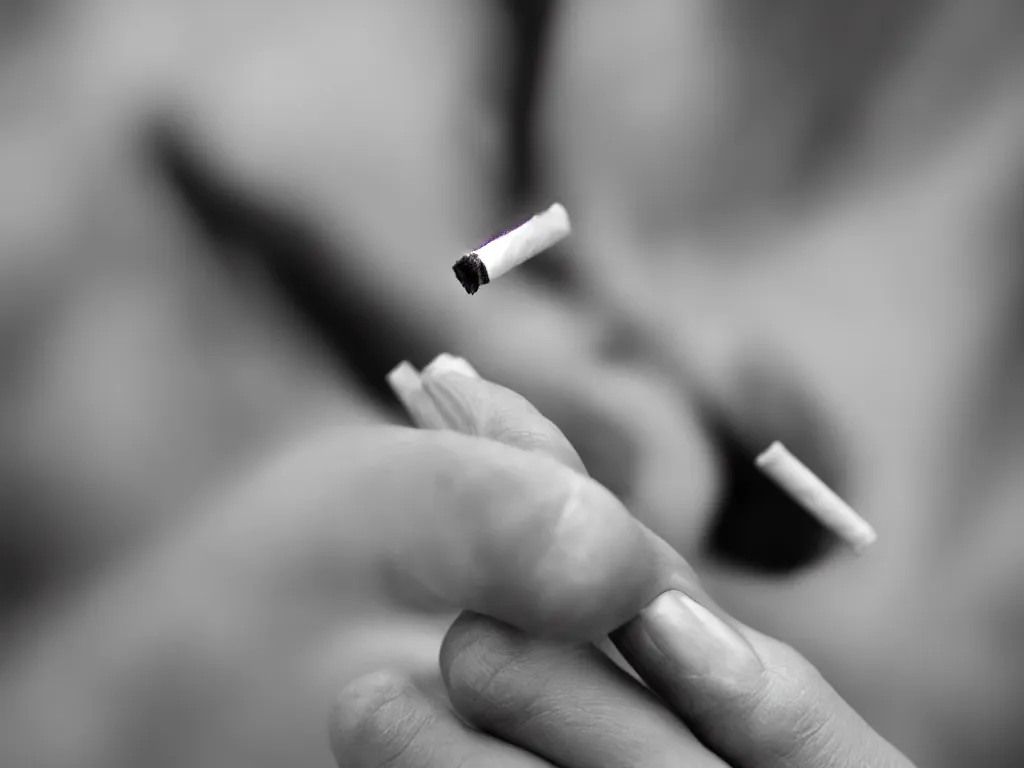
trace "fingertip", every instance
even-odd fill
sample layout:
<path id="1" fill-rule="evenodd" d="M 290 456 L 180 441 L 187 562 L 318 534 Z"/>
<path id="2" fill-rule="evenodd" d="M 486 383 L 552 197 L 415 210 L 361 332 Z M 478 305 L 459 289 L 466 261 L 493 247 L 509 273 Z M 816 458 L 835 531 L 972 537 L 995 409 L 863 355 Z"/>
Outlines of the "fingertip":
<path id="1" fill-rule="evenodd" d="M 579 472 L 586 472 L 577 452 L 559 428 L 536 409 L 527 399 L 505 387 L 479 378 L 473 378 L 450 370 L 428 369 L 421 378 L 424 389 L 435 403 L 450 429 L 466 434 L 480 436 L 521 450 L 545 454 Z"/>
<path id="2" fill-rule="evenodd" d="M 405 409 L 413 423 L 418 427 L 426 429 L 440 429 L 445 427 L 444 421 L 435 404 L 424 388 L 422 375 L 407 361 L 403 361 L 394 367 L 385 377 L 387 382 L 393 393 Z"/>
<path id="3" fill-rule="evenodd" d="M 708 610 L 685 596 L 667 593 L 618 633 L 615 640 L 632 666 L 705 743 L 732 764 L 795 768 L 855 764 L 910 767 L 898 750 L 879 736 L 831 687 L 814 666 L 794 648 L 741 625 L 729 628 Z M 732 636 L 737 629 L 742 638 Z"/>
<path id="4" fill-rule="evenodd" d="M 542 768 L 549 764 L 520 748 L 467 725 L 455 712 L 446 693 L 436 686 L 436 676 L 427 681 L 418 675 L 414 681 L 409 675 L 392 672 L 378 672 L 356 680 L 338 697 L 333 711 L 331 747 L 338 765 L 347 768 L 362 766 L 409 768 L 413 766 L 457 766 L 484 765 L 511 768 Z"/>
<path id="5" fill-rule="evenodd" d="M 404 707 L 416 694 L 415 686 L 407 676 L 393 670 L 382 670 L 364 676 L 349 683 L 336 697 L 331 709 L 329 727 L 331 748 L 339 765 L 345 765 L 348 757 L 363 744 L 377 741 L 381 732 L 387 729 L 394 707 Z"/>
<path id="6" fill-rule="evenodd" d="M 436 369 L 424 371 L 422 385 L 426 393 L 434 403 L 448 428 L 454 431 L 469 435 L 482 435 L 481 429 L 483 421 L 482 415 L 486 405 L 482 380 L 470 378 L 461 374 L 448 371 L 440 371 Z"/>
<path id="7" fill-rule="evenodd" d="M 441 353 L 431 361 L 423 371 L 423 376 L 429 376 L 447 373 L 453 373 L 475 379 L 481 379 L 480 375 L 466 359 L 446 353 Z"/>

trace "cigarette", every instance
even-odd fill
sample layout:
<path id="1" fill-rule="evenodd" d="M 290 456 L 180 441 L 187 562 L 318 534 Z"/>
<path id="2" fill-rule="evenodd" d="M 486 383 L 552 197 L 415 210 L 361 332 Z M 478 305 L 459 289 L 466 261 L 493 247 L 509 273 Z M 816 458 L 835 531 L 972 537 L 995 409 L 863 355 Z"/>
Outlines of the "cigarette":
<path id="1" fill-rule="evenodd" d="M 407 361 L 403 361 L 387 374 L 386 380 L 396 397 L 402 404 L 415 426 L 427 429 L 443 429 L 446 425 L 436 405 L 424 388 L 419 371 Z"/>
<path id="2" fill-rule="evenodd" d="M 559 203 L 554 203 L 546 211 L 537 214 L 520 226 L 490 241 L 476 250 L 461 257 L 453 267 L 456 276 L 468 294 L 475 294 L 480 287 L 500 277 L 522 263 L 548 249 L 570 234 L 571 226 L 566 209 Z"/>
<path id="3" fill-rule="evenodd" d="M 776 441 L 755 459 L 755 465 L 823 525 L 849 544 L 859 554 L 876 541 L 877 535 L 873 527 L 856 512 L 805 465 L 784 447 L 781 443 Z"/>

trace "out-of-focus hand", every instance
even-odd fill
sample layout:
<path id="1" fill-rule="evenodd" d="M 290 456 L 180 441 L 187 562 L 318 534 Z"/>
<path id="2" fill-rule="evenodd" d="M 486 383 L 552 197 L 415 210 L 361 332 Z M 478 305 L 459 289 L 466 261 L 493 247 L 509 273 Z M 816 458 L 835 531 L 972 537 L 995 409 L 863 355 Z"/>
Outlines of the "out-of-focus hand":
<path id="1" fill-rule="evenodd" d="M 603 765 L 784 766 L 791 768 L 854 765 L 910 768 L 911 763 L 864 722 L 795 650 L 740 624 L 698 594 L 670 589 L 656 598 L 611 637 L 648 688 L 594 646 L 541 639 L 480 613 L 464 613 L 448 632 L 441 653 L 442 684 L 431 676 L 378 672 L 355 681 L 340 696 L 333 721 L 334 752 L 341 768 L 470 765 L 591 767 Z M 454 373 L 427 383 L 455 427 L 551 456 L 580 472 L 581 466 L 570 445 L 551 423 L 505 389 Z M 582 602 L 565 608 L 571 618 L 580 607 L 608 597 L 615 607 L 616 589 L 579 597 Z M 527 592 L 526 597 L 539 607 L 549 600 L 546 592 Z M 584 521 L 600 527 L 600 518 Z"/>

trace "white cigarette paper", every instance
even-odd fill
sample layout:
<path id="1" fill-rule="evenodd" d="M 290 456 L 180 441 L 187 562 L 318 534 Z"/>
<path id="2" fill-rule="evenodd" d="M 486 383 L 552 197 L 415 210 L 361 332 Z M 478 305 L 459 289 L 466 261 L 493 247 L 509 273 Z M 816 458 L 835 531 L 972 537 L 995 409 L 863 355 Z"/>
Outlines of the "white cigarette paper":
<path id="1" fill-rule="evenodd" d="M 570 234 L 571 226 L 567 211 L 561 203 L 554 203 L 545 211 L 537 214 L 520 226 L 494 239 L 472 252 L 460 258 L 453 268 L 459 280 L 469 294 L 474 294 L 481 286 L 500 277 L 524 262 L 550 248 Z"/>
<path id="2" fill-rule="evenodd" d="M 535 215 L 529 220 L 515 229 L 491 241 L 474 252 L 487 268 L 490 280 L 496 279 L 527 260 L 541 253 L 556 244 L 570 234 L 571 226 L 566 209 L 559 203 L 554 203 L 545 211 Z"/>
<path id="3" fill-rule="evenodd" d="M 848 543 L 858 554 L 876 541 L 877 535 L 872 526 L 852 509 L 847 503 L 779 442 L 775 442 L 758 456 L 754 464 L 822 524 Z"/>

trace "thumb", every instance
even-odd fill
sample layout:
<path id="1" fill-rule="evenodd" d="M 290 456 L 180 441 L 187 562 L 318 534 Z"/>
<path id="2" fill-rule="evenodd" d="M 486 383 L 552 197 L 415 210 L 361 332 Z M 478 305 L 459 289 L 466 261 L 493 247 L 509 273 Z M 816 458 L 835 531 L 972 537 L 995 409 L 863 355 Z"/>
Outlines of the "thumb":
<path id="1" fill-rule="evenodd" d="M 326 433 L 292 450 L 248 486 L 219 502 L 215 511 L 173 548 L 177 572 L 210 584 L 224 583 L 226 573 L 259 595 L 296 594 L 315 599 L 321 612 L 329 614 L 343 592 L 376 590 L 417 607 L 439 610 L 468 609 L 495 617 L 527 632 L 584 639 L 601 635 L 622 624 L 664 589 L 675 588 L 702 595 L 686 562 L 631 515 L 605 488 L 549 457 L 483 439 L 446 431 L 379 427 Z"/>
<path id="2" fill-rule="evenodd" d="M 708 746 L 739 768 L 821 768 L 852 765 L 891 768 L 913 768 L 910 761 L 874 731 L 834 690 L 808 661 L 789 646 L 747 628 L 738 631 L 684 595 L 671 591 L 661 595 L 634 620 L 612 635 L 619 649 L 642 678 L 667 703 Z"/>

